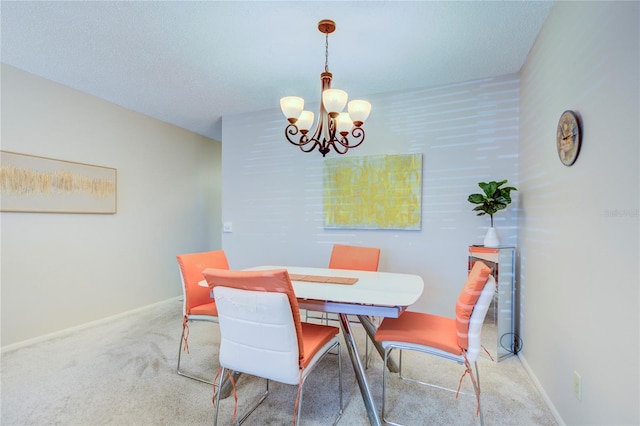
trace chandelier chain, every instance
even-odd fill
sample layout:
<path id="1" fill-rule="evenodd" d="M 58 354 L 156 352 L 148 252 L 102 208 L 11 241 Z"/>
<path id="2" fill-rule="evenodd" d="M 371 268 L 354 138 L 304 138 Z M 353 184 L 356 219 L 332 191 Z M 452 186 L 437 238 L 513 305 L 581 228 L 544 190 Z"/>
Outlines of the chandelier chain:
<path id="1" fill-rule="evenodd" d="M 325 34 L 325 72 L 329 72 L 328 69 L 328 34 L 329 33 Z"/>

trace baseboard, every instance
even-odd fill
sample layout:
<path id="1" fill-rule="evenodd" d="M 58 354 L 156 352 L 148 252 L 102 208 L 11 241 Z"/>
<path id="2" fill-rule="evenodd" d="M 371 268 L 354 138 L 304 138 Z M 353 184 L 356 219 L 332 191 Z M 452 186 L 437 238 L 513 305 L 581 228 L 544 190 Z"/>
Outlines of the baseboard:
<path id="1" fill-rule="evenodd" d="M 47 334 L 12 344 L 4 346 L 0 349 L 0 353 L 5 353 L 5 352 L 17 349 L 48 340 L 59 337 L 91 327 L 118 319 L 128 315 L 147 310 L 160 305 L 169 303 L 178 300 L 182 300 L 184 296 L 180 295 L 173 298 L 168 299 L 138 308 L 86 323 Z"/>
<path id="2" fill-rule="evenodd" d="M 520 360 L 525 370 L 532 381 L 557 422 L 559 426 L 566 426 L 566 424 L 555 407 L 551 400 L 548 396 L 544 389 L 528 364 L 526 360 L 520 352 L 517 356 Z"/>

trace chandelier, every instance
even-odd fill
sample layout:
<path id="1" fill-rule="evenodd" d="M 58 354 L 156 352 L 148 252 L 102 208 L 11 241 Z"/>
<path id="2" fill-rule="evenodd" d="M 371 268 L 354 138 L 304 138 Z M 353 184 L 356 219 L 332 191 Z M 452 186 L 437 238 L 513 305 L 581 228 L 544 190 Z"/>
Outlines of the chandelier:
<path id="1" fill-rule="evenodd" d="M 336 153 L 341 154 L 347 153 L 348 149 L 357 147 L 364 141 L 365 135 L 364 129 L 361 127 L 369 115 L 371 107 L 369 102 L 362 100 L 353 100 L 348 103 L 348 112 L 341 112 L 347 104 L 348 94 L 344 91 L 331 88 L 332 75 L 328 69 L 328 35 L 336 30 L 335 22 L 329 20 L 321 20 L 318 25 L 319 31 L 325 35 L 325 68 L 321 75 L 322 99 L 320 105 L 320 113 L 315 131 L 310 135 L 309 131 L 314 121 L 314 112 L 304 110 L 304 99 L 293 96 L 284 97 L 280 101 L 282 111 L 289 123 L 285 129 L 285 136 L 290 143 L 297 146 L 304 152 L 311 152 L 317 147 L 324 157 L 333 148 Z"/>

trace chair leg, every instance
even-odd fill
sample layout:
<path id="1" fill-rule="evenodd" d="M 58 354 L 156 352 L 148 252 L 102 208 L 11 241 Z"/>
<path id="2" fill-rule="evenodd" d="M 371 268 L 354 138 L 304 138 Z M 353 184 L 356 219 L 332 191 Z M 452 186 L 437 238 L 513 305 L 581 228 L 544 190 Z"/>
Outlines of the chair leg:
<path id="1" fill-rule="evenodd" d="M 336 425 L 342 417 L 344 408 L 343 395 L 341 345 L 338 342 L 335 346 L 337 347 L 338 363 L 338 377 L 339 399 L 339 408 L 338 413 L 334 421 L 333 425 Z M 218 413 L 225 373 L 227 374 L 228 369 L 221 367 L 220 373 L 218 378 L 216 394 L 214 395 L 215 403 L 214 426 L 217 426 L 218 417 Z M 245 412 L 239 420 L 234 423 L 236 425 L 241 425 L 257 408 L 266 398 L 269 393 L 269 381 L 267 378 L 265 391 L 257 402 L 249 409 Z M 296 420 L 297 424 L 300 424 L 300 420 L 303 394 L 303 387 L 306 380 L 303 380 L 300 386 L 300 394 L 298 402 L 298 407 Z"/>
<path id="2" fill-rule="evenodd" d="M 343 397 L 342 374 L 341 351 L 341 346 L 338 342 L 335 346 L 337 347 L 338 365 L 338 376 L 339 398 L 339 408 L 338 413 L 333 423 L 334 426 L 337 425 L 343 414 L 344 407 L 343 404 Z M 300 425 L 304 383 L 306 382 L 306 377 L 304 378 L 300 385 L 300 389 L 297 410 L 296 420 L 296 424 Z M 332 350 L 333 348 L 329 349 Z"/>
<path id="3" fill-rule="evenodd" d="M 205 379 L 187 374 L 180 370 L 181 356 L 182 352 L 185 333 L 186 327 L 187 329 L 186 323 L 183 327 L 182 332 L 180 339 L 176 371 L 178 375 L 192 379 L 206 384 L 213 385 L 213 381 L 209 381 Z"/>
<path id="4" fill-rule="evenodd" d="M 395 423 L 392 423 L 387 420 L 385 414 L 386 390 L 386 380 L 387 368 L 384 368 L 387 364 L 388 359 L 392 349 L 391 347 L 386 347 L 384 354 L 384 365 L 382 369 L 383 370 L 382 391 L 382 399 L 381 416 L 383 421 L 387 424 L 391 424 L 395 425 Z"/>
<path id="5" fill-rule="evenodd" d="M 365 346 L 364 361 L 364 365 L 365 369 L 368 369 L 371 361 L 369 354 L 368 342 L 368 338 L 366 336 L 365 339 Z"/>
<path id="6" fill-rule="evenodd" d="M 399 353 L 398 357 L 399 363 L 398 373 L 401 380 L 407 381 L 434 388 L 450 392 L 465 394 L 465 393 L 455 389 L 451 389 L 437 385 L 402 376 L 402 348 L 388 345 L 384 353 L 384 361 L 386 366 L 393 349 L 398 349 Z M 484 421 L 480 395 L 480 382 L 478 365 L 476 360 L 474 363 L 475 375 L 475 380 L 473 380 L 473 386 L 478 406 L 478 415 L 481 426 L 484 426 Z M 393 422 L 387 419 L 385 414 L 387 369 L 383 367 L 382 388 L 382 400 L 381 415 L 384 422 L 389 425 L 402 426 L 401 424 Z M 473 379 L 474 372 L 469 373 L 471 374 Z"/>
<path id="7" fill-rule="evenodd" d="M 226 373 L 226 368 L 221 367 L 220 374 L 218 379 L 217 390 L 215 396 L 215 405 L 214 422 L 214 426 L 217 426 L 218 415 L 220 403 L 220 396 L 225 373 Z"/>
<path id="8" fill-rule="evenodd" d="M 341 350 L 341 346 L 338 344 L 338 370 L 339 392 L 339 411 L 338 415 L 333 424 L 336 425 L 342 416 L 344 408 L 343 403 L 343 396 L 342 373 Z"/>
<path id="9" fill-rule="evenodd" d="M 228 369 L 221 367 L 217 385 L 217 389 L 214 396 L 215 402 L 214 426 L 217 426 L 218 421 L 218 417 L 221 395 L 223 389 L 224 377 L 227 373 Z M 232 424 L 240 426 L 258 406 L 265 400 L 269 393 L 269 380 L 265 378 L 266 384 L 265 392 L 261 396 L 259 400 L 250 408 L 244 413 L 240 419 L 232 423 Z"/>
<path id="10" fill-rule="evenodd" d="M 323 312 L 322 311 L 321 316 L 310 316 L 308 310 L 306 310 L 305 313 L 305 322 L 309 322 L 309 318 L 314 319 L 318 319 L 322 324 L 323 320 L 325 325 L 328 325 L 329 320 L 328 313 Z"/>
<path id="11" fill-rule="evenodd" d="M 478 407 L 480 420 L 480 425 L 483 426 L 484 424 L 483 414 L 481 401 L 480 394 L 480 384 L 479 371 L 477 361 L 476 362 L 475 360 L 474 365 L 476 376 L 476 386 L 474 386 L 474 390 L 475 390 L 478 403 Z"/>
<path id="12" fill-rule="evenodd" d="M 373 346 L 371 353 L 369 351 L 369 339 L 365 337 L 365 346 L 364 361 L 364 365 L 365 369 L 368 369 L 371 363 L 373 356 L 373 349 L 375 349 L 374 340 L 372 340 L 372 345 Z M 375 336 L 375 329 L 378 329 L 376 324 L 377 320 L 375 316 L 368 316 L 369 322 L 373 328 Z M 364 322 L 363 324 L 361 319 L 360 322 L 365 328 L 365 331 L 367 331 Z M 366 332 L 368 338 L 368 331 L 367 333 Z"/>
<path id="13" fill-rule="evenodd" d="M 266 382 L 266 386 L 265 391 L 257 402 L 244 414 L 243 415 L 236 423 L 238 426 L 242 424 L 249 416 L 251 414 L 255 411 L 258 407 L 267 397 L 269 393 L 269 380 L 265 378 Z"/>
<path id="14" fill-rule="evenodd" d="M 180 376 L 181 374 L 180 367 L 181 355 L 185 330 L 186 327 L 183 325 L 182 333 L 180 339 L 179 343 L 179 347 L 177 363 L 177 372 Z"/>

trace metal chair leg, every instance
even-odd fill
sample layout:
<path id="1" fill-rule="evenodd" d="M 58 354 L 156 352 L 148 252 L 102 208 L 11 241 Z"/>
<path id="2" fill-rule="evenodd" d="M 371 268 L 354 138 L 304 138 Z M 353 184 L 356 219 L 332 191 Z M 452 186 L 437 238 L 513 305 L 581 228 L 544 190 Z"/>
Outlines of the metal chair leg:
<path id="1" fill-rule="evenodd" d="M 266 379 L 266 386 L 265 391 L 261 396 L 259 400 L 250 408 L 248 410 L 241 418 L 241 419 L 237 421 L 236 425 L 241 425 L 249 416 L 254 411 L 258 408 L 258 407 L 267 397 L 269 393 L 269 381 L 270 380 Z"/>
<path id="2" fill-rule="evenodd" d="M 452 389 L 406 377 L 402 375 L 402 349 L 399 347 L 395 347 L 390 345 L 385 349 L 384 356 L 385 365 L 392 360 L 389 359 L 393 349 L 398 349 L 399 353 L 398 370 L 398 375 L 401 380 L 407 381 L 434 388 L 450 392 L 459 392 L 455 389 Z M 481 401 L 480 398 L 480 386 L 479 371 L 477 361 L 475 361 L 474 366 L 476 379 L 476 383 L 474 385 L 474 394 L 478 402 L 479 416 L 480 426 L 484 426 L 484 421 Z M 386 418 L 385 413 L 387 369 L 383 367 L 382 396 L 382 402 L 381 413 L 382 419 L 387 425 L 402 426 L 401 424 L 390 421 Z M 458 393 L 468 395 L 467 393 L 463 392 Z M 475 374 L 472 370 L 471 375 Z"/>
<path id="3" fill-rule="evenodd" d="M 480 396 L 480 384 L 479 371 L 477 363 L 475 360 L 474 365 L 476 376 L 477 388 L 475 388 L 477 400 L 478 400 L 478 405 L 480 421 L 480 426 L 484 426 L 484 423 L 482 407 Z"/>
<path id="4" fill-rule="evenodd" d="M 181 374 L 180 369 L 180 365 L 182 348 L 185 331 L 185 326 L 183 326 L 182 332 L 179 343 L 179 347 L 177 363 L 177 373 L 180 374 Z"/>
<path id="5" fill-rule="evenodd" d="M 217 391 L 215 397 L 215 405 L 214 422 L 214 426 L 217 426 L 218 415 L 220 403 L 220 395 L 224 378 L 225 372 L 226 374 L 226 370 L 225 368 L 221 368 L 220 373 L 218 380 L 218 384 Z"/>
<path id="6" fill-rule="evenodd" d="M 180 339 L 178 355 L 176 371 L 178 375 L 192 379 L 206 384 L 213 385 L 213 381 L 210 381 L 193 375 L 187 374 L 180 370 L 181 356 L 183 348 L 184 337 L 186 328 L 184 325 Z"/>
<path id="7" fill-rule="evenodd" d="M 339 408 L 338 413 L 332 424 L 335 426 L 339 421 L 342 417 L 344 408 L 343 403 L 342 371 L 341 354 L 341 345 L 338 343 L 336 343 L 338 360 L 338 375 L 339 397 Z M 306 376 L 300 385 L 300 393 L 298 403 L 296 424 L 300 425 L 301 413 L 302 409 L 303 391 L 304 385 L 306 381 Z M 325 355 L 328 353 L 334 354 L 331 352 L 326 352 Z M 333 348 L 329 349 L 332 350 Z"/>
<path id="8" fill-rule="evenodd" d="M 334 426 L 337 425 L 343 414 L 344 409 L 343 396 L 342 373 L 341 350 L 340 343 L 336 344 L 338 357 L 338 376 L 339 398 L 339 408 L 338 413 L 333 423 Z M 222 367 L 218 378 L 217 389 L 215 396 L 215 403 L 214 426 L 217 426 L 218 413 L 221 396 L 225 379 L 224 377 L 228 370 Z M 243 414 L 241 418 L 233 424 L 240 426 L 258 407 L 266 398 L 269 393 L 269 380 L 266 380 L 266 387 L 265 391 L 257 402 Z M 303 387 L 306 380 L 303 380 L 300 386 L 300 396 L 298 401 L 297 424 L 300 424 L 301 412 L 303 397 Z"/>

